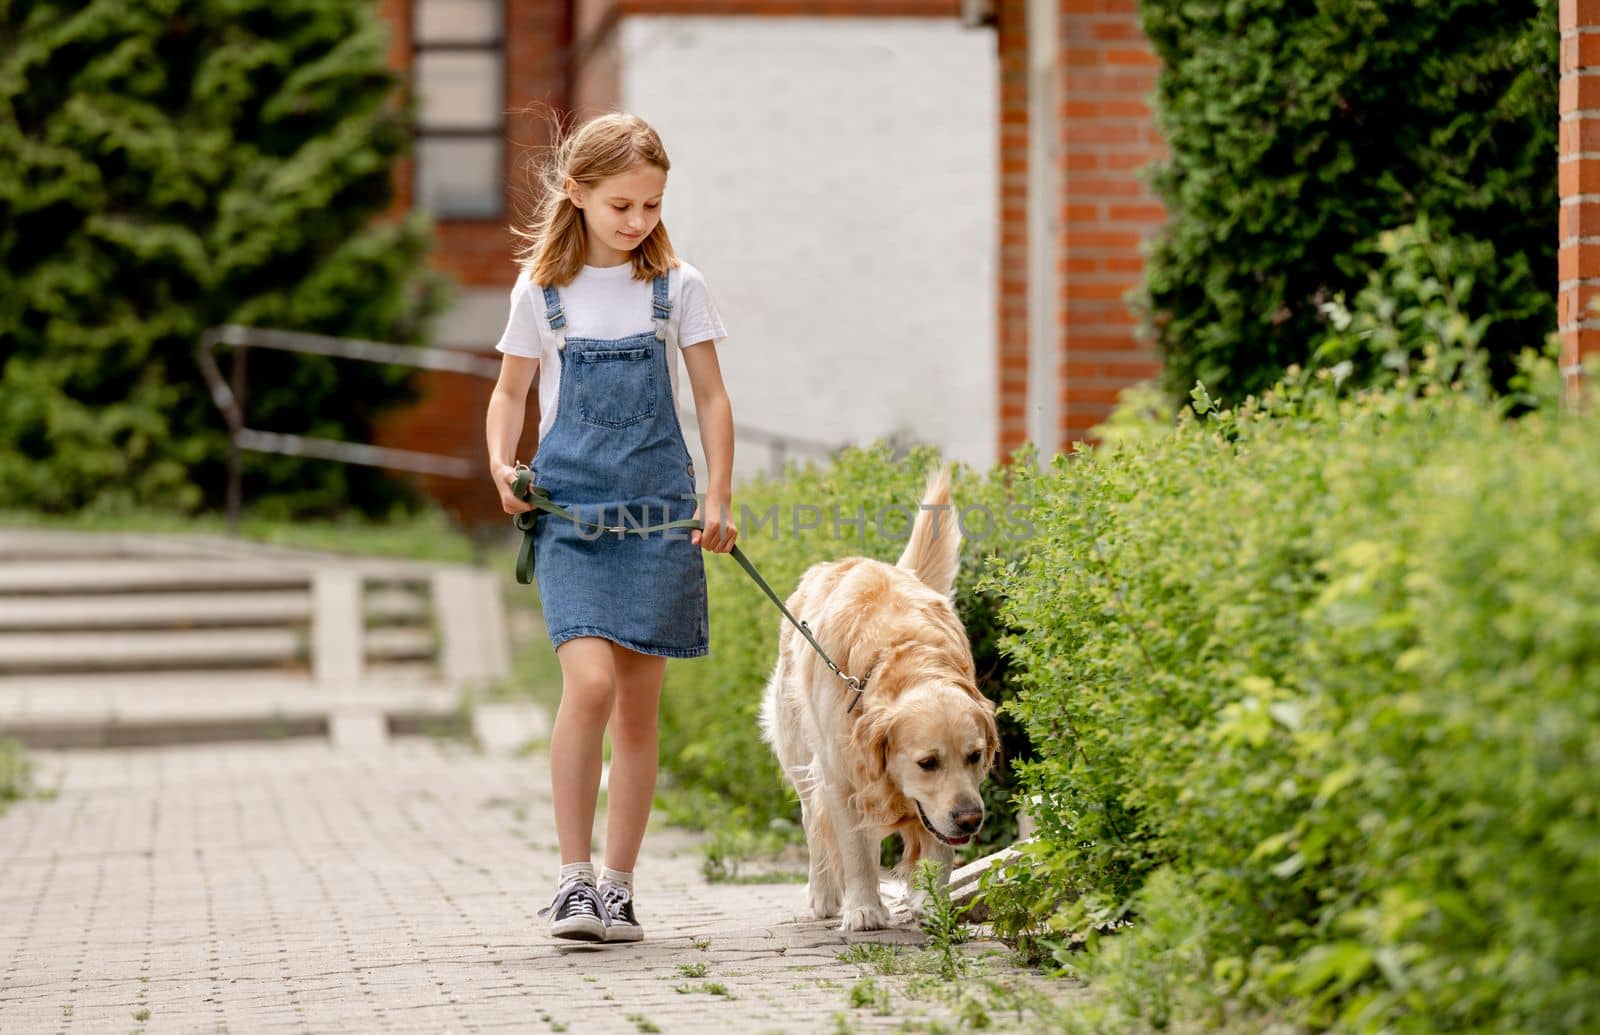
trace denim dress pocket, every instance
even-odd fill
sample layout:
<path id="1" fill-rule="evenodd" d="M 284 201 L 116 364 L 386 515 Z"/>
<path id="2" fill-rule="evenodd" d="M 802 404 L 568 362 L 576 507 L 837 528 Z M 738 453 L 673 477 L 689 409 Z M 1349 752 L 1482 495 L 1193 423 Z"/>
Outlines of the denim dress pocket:
<path id="1" fill-rule="evenodd" d="M 653 360 L 651 348 L 585 349 L 573 353 L 575 396 L 579 418 L 582 423 L 601 428 L 624 428 L 652 418 L 656 411 L 656 364 Z"/>

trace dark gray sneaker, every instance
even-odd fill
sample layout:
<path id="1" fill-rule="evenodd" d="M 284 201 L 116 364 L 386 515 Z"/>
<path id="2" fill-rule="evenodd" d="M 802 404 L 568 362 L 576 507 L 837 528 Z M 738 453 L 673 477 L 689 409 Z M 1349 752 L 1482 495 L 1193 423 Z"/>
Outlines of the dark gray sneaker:
<path id="1" fill-rule="evenodd" d="M 569 880 L 560 887 L 551 905 L 539 911 L 539 917 L 550 916 L 549 933 L 552 938 L 591 942 L 608 941 L 609 913 L 606 904 L 595 887 L 586 881 L 575 878 Z"/>
<path id="2" fill-rule="evenodd" d="M 604 940 L 608 942 L 636 942 L 643 939 L 643 930 L 635 915 L 631 890 L 619 884 L 602 882 L 599 892 L 609 917 L 609 924 L 606 930 Z"/>

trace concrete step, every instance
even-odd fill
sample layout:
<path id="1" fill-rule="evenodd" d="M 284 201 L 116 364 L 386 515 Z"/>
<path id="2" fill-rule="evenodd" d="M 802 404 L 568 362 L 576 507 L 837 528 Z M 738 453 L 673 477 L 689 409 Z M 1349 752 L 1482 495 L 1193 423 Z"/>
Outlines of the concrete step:
<path id="1" fill-rule="evenodd" d="M 0 565 L 0 596 L 80 596 L 92 594 L 303 589 L 311 583 L 309 570 L 258 561 L 164 559 L 78 558 L 53 562 L 27 561 Z"/>
<path id="2" fill-rule="evenodd" d="M 307 635 L 302 629 L 248 628 L 100 632 L 88 631 L 0 632 L 0 673 L 57 672 L 127 672 L 158 669 L 308 668 Z M 364 638 L 365 656 L 370 662 L 428 660 L 437 654 L 434 632 L 426 627 L 399 626 L 368 629 Z"/>
<path id="3" fill-rule="evenodd" d="M 442 681 L 441 667 L 435 658 L 424 659 L 398 659 L 368 658 L 363 668 L 362 681 L 376 685 L 412 685 Z"/>
<path id="4" fill-rule="evenodd" d="M 303 735 L 329 735 L 331 725 L 344 717 L 374 717 L 395 734 L 417 732 L 449 722 L 458 714 L 459 696 L 436 681 L 370 682 L 339 690 L 317 687 L 301 676 L 213 671 L 121 677 L 114 683 L 62 677 L 0 677 L 0 732 L 35 748 L 132 746 Z"/>
<path id="5" fill-rule="evenodd" d="M 0 529 L 0 732 L 39 746 L 116 745 L 325 733 L 337 741 L 385 729 L 395 734 L 427 731 L 456 720 L 456 694 L 502 677 L 508 656 L 498 576 L 483 569 L 294 550 L 215 538 L 109 535 Z"/>
<path id="6" fill-rule="evenodd" d="M 200 543 L 186 544 L 176 537 L 137 534 L 6 528 L 0 530 L 0 563 L 76 560 L 90 556 L 103 559 L 130 558 L 219 556 L 219 552 Z"/>
<path id="7" fill-rule="evenodd" d="M 364 600 L 364 609 L 368 625 L 389 624 L 425 624 L 431 621 L 431 609 L 428 599 L 428 586 L 422 583 L 411 585 L 387 585 L 375 587 L 368 585 Z"/>
<path id="8" fill-rule="evenodd" d="M 365 656 L 369 664 L 376 661 L 420 660 L 433 658 L 437 652 L 435 636 L 432 630 L 426 627 L 404 626 L 368 628 L 364 636 Z"/>
<path id="9" fill-rule="evenodd" d="M 307 589 L 227 592 L 122 593 L 110 594 L 0 597 L 0 632 L 91 630 L 107 631 L 164 628 L 172 629 L 276 625 L 304 625 L 311 620 L 311 596 Z M 380 613 L 385 620 L 410 619 L 416 605 L 404 607 L 392 606 Z"/>
<path id="10" fill-rule="evenodd" d="M 245 629 L 163 630 L 132 632 L 63 631 L 51 632 L 0 633 L 0 673 L 93 671 L 120 672 L 165 668 L 171 669 L 281 667 L 307 668 L 307 634 L 290 629 L 249 628 Z"/>

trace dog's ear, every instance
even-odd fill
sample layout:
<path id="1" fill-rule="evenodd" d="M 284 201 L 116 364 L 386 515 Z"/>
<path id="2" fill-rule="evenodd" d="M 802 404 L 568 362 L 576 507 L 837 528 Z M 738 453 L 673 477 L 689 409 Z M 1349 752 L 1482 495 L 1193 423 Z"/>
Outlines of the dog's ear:
<path id="1" fill-rule="evenodd" d="M 985 739 L 984 762 L 984 772 L 990 771 L 998 759 L 1000 748 L 1000 740 L 996 717 L 996 707 L 991 700 L 980 695 L 980 723 L 983 727 Z"/>
<path id="2" fill-rule="evenodd" d="M 849 767 L 854 793 L 851 800 L 860 815 L 886 825 L 891 824 L 895 817 L 892 801 L 897 796 L 888 775 L 887 765 L 893 721 L 890 707 L 870 707 L 852 727 L 848 744 Z"/>
<path id="3" fill-rule="evenodd" d="M 849 741 L 851 774 L 853 782 L 858 788 L 886 777 L 887 755 L 891 723 L 888 718 L 888 708 L 880 706 L 869 707 L 852 727 Z"/>

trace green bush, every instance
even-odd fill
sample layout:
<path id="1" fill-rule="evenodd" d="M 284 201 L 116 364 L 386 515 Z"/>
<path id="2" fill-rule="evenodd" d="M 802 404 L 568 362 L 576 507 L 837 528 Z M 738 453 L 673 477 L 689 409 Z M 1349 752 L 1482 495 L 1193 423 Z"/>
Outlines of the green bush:
<path id="1" fill-rule="evenodd" d="M 425 271 L 426 222 L 378 220 L 391 204 L 394 168 L 409 147 L 409 121 L 385 61 L 386 33 L 369 0 L 40 0 L 0 4 L 0 427 L 0 506 L 54 512 L 147 505 L 185 512 L 222 502 L 226 445 L 223 420 L 203 386 L 193 352 L 204 329 L 226 321 L 357 337 L 413 341 L 440 299 Z M 406 369 L 257 350 L 249 359 L 248 423 L 266 429 L 364 441 L 381 409 L 412 398 Z M 380 515 L 412 495 L 377 470 L 246 453 L 246 486 L 261 511 L 328 512 L 347 503 Z"/>
<path id="2" fill-rule="evenodd" d="M 731 557 L 707 555 L 711 648 L 708 658 L 669 665 L 662 700 L 661 743 L 663 765 L 672 775 L 672 791 L 664 797 L 671 816 L 700 825 L 778 826 L 793 830 L 799 819 L 798 802 L 759 733 L 758 717 L 762 692 L 776 660 L 779 625 L 787 620 Z M 893 564 L 904 545 L 905 517 L 892 511 L 879 520 L 882 507 L 916 507 L 937 454 L 923 446 L 898 459 L 886 443 L 863 449 L 849 448 L 828 464 L 791 467 L 780 480 L 766 475 L 740 484 L 733 501 L 743 550 L 781 599 L 787 600 L 806 568 L 815 563 L 861 553 Z M 957 507 L 981 506 L 996 519 L 991 529 L 973 511 L 964 544 L 954 603 L 971 636 L 980 689 L 999 704 L 1009 695 L 1008 660 L 998 650 L 997 597 L 976 584 L 991 555 L 1017 550 L 1027 532 L 1023 513 L 1006 509 L 1011 501 L 1004 467 L 983 475 L 954 464 L 952 496 Z M 1003 760 L 983 789 L 990 818 L 964 852 L 970 856 L 1016 836 L 1015 778 L 1009 761 L 1028 755 L 1027 741 L 1015 719 L 1001 716 Z M 796 524 L 816 524 L 814 529 L 796 531 Z M 1032 462 L 1028 454 L 1018 453 L 1017 463 Z"/>
<path id="3" fill-rule="evenodd" d="M 1349 306 L 1341 294 L 1322 306 L 1330 329 L 1314 351 L 1315 366 L 1349 364 L 1340 376 L 1353 378 L 1357 383 L 1384 384 L 1405 373 L 1433 347 L 1479 362 L 1487 358 L 1481 344 L 1492 320 L 1485 314 L 1474 315 L 1473 297 L 1481 293 L 1483 279 L 1494 276 L 1494 247 L 1490 242 L 1451 238 L 1434 231 L 1426 217 L 1417 222 L 1382 234 L 1376 244 L 1383 258 Z M 1530 297 L 1529 304 L 1548 310 L 1548 296 Z"/>
<path id="4" fill-rule="evenodd" d="M 1355 295 L 1380 256 L 1381 234 L 1427 217 L 1439 236 L 1463 242 L 1454 255 L 1474 260 L 1473 244 L 1493 241 L 1495 248 L 1459 270 L 1477 280 L 1467 313 L 1485 321 L 1482 334 L 1499 385 L 1508 382 L 1518 349 L 1553 329 L 1557 231 L 1558 26 L 1555 0 L 1327 0 L 1314 4 L 1267 0 L 1141 0 L 1142 26 L 1163 64 L 1156 95 L 1157 121 L 1170 155 L 1155 165 L 1152 183 L 1170 217 L 1147 262 L 1140 300 L 1162 352 L 1167 389 L 1180 400 L 1197 380 L 1231 400 L 1266 389 L 1291 364 L 1305 364 L 1327 327 L 1320 307 L 1337 294 Z"/>
<path id="5" fill-rule="evenodd" d="M 1034 863 L 1058 879 L 1051 916 L 1000 922 L 1086 942 L 1089 952 L 1058 957 L 1102 986 L 1078 1022 L 1087 1030 L 1235 1030 L 1272 1026 L 1370 1031 L 1594 1031 L 1600 1020 L 1600 772 L 1600 437 L 1593 422 L 1554 415 L 1554 364 L 1526 357 L 1516 399 L 1495 399 L 1467 355 L 1438 348 L 1385 389 L 1349 394 L 1332 372 L 1293 374 L 1263 398 L 1220 409 L 1202 392 L 1171 434 L 1057 462 L 1031 479 L 1039 534 L 1028 557 L 997 563 L 984 582 L 1006 596 L 1020 715 L 1040 757 L 1023 765 L 1024 792 L 1045 799 Z"/>

